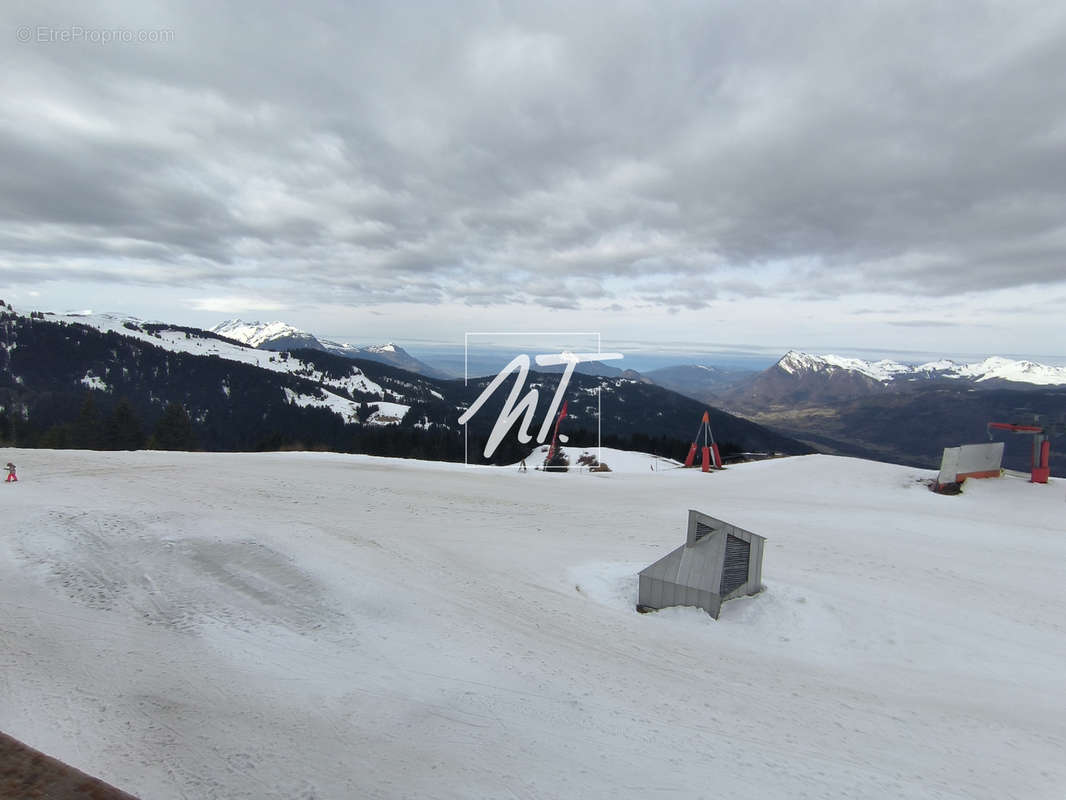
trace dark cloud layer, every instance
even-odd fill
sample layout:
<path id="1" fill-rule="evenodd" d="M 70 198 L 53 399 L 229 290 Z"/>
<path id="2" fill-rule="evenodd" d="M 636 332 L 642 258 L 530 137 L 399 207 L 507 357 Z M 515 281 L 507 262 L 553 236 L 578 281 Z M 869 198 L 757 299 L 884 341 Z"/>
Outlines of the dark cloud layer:
<path id="1" fill-rule="evenodd" d="M 1066 280 L 1066 8 L 1050 4 L 825 3 L 385 4 L 309 3 L 190 4 L 182 10 L 140 3 L 72 13 L 67 4 L 27 3 L 0 11 L 6 37 L 0 108 L 0 267 L 9 283 L 58 279 L 184 286 L 211 285 L 244 292 L 267 279 L 306 300 L 529 302 L 560 309 L 625 301 L 691 309 L 718 295 L 890 293 L 946 294 Z M 39 41 L 39 32 L 72 28 L 172 31 L 172 41 L 149 43 Z M 17 42 L 20 26 L 33 28 L 31 42 Z"/>

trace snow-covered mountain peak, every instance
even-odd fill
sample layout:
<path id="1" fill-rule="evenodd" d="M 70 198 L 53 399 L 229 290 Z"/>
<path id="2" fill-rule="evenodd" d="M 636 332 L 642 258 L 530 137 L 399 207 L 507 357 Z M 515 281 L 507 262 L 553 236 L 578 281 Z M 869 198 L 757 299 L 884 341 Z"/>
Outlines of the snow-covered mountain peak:
<path id="1" fill-rule="evenodd" d="M 422 374 L 441 377 L 448 377 L 408 354 L 403 348 L 391 341 L 384 344 L 359 346 L 324 338 L 320 339 L 312 334 L 280 321 L 265 323 L 233 319 L 220 323 L 209 330 L 214 333 L 258 349 L 266 349 L 275 351 L 309 349 L 324 351 L 348 358 L 362 358 L 387 364 Z"/>
<path id="2" fill-rule="evenodd" d="M 935 373 L 956 372 L 962 365 L 949 359 L 940 359 L 935 361 L 923 363 L 913 368 L 915 372 Z"/>
<path id="3" fill-rule="evenodd" d="M 279 321 L 264 323 L 258 321 L 246 322 L 238 318 L 225 321 L 211 328 L 210 331 L 253 347 L 258 347 L 263 344 L 281 338 L 301 338 L 314 339 L 312 335 L 286 323 Z"/>
<path id="4" fill-rule="evenodd" d="M 825 364 L 818 357 L 800 351 L 790 350 L 777 362 L 776 366 L 791 374 L 797 374 L 808 371 L 816 371 L 824 368 Z"/>
<path id="5" fill-rule="evenodd" d="M 992 356 L 980 362 L 959 367 L 960 374 L 973 379 L 978 382 L 995 379 L 1040 385 L 1059 385 L 1066 384 L 1066 367 L 1057 367 L 1045 365 L 1026 360 L 1014 360 L 996 356 Z"/>
<path id="6" fill-rule="evenodd" d="M 878 381 L 885 382 L 890 381 L 897 375 L 910 370 L 906 366 L 891 360 L 872 362 L 829 354 L 818 356 L 791 349 L 776 365 L 790 374 L 797 375 L 805 373 L 830 372 L 837 370 L 845 370 L 859 373 Z"/>
<path id="7" fill-rule="evenodd" d="M 861 374 L 883 383 L 889 383 L 898 378 L 909 379 L 934 377 L 952 379 L 965 379 L 976 382 L 999 380 L 1040 385 L 1066 385 L 1066 367 L 1054 367 L 1026 360 L 1014 360 L 994 355 L 979 362 L 965 364 L 943 359 L 914 366 L 887 359 L 871 361 L 834 355 L 815 355 L 791 349 L 777 364 L 783 371 L 796 376 L 814 373 L 830 373 L 836 370 L 845 370 Z"/>

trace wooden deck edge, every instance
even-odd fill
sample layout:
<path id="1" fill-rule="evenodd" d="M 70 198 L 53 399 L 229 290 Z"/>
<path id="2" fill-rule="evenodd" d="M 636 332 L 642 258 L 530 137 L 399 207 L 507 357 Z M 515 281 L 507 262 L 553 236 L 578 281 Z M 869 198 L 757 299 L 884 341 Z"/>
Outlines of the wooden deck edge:
<path id="1" fill-rule="evenodd" d="M 36 750 L 0 731 L 0 800 L 137 800 L 137 798 L 58 760 Z"/>

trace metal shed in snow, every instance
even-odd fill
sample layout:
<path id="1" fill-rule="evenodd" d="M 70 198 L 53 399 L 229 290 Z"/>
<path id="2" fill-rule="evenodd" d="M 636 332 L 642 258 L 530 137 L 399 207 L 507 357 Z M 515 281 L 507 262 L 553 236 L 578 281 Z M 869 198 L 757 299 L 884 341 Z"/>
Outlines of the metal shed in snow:
<path id="1" fill-rule="evenodd" d="M 655 610 L 671 606 L 693 606 L 701 608 L 717 620 L 722 602 L 739 596 L 755 594 L 761 590 L 761 567 L 766 538 L 694 510 L 688 510 L 687 542 L 639 573 L 638 610 Z"/>

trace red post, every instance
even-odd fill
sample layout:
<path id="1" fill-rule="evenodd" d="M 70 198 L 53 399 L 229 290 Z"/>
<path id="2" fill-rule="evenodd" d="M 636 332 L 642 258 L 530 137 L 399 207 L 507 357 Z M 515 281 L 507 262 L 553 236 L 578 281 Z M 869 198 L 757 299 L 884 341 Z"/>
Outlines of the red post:
<path id="1" fill-rule="evenodd" d="M 702 472 L 709 472 L 710 466 L 710 448 L 705 445 L 702 448 Z"/>
<path id="2" fill-rule="evenodd" d="M 1048 430 L 1038 425 L 1023 425 L 1008 423 L 989 422 L 987 427 L 990 433 L 994 429 L 1020 433 L 1033 434 L 1033 441 L 1031 455 L 1031 473 L 1030 482 L 1043 484 L 1047 484 L 1050 474 L 1049 462 L 1050 444 L 1048 437 Z"/>
<path id="3" fill-rule="evenodd" d="M 723 466 L 719 450 L 717 443 L 711 445 L 714 458 L 714 463 L 715 467 L 721 469 Z"/>
<path id="4" fill-rule="evenodd" d="M 697 447 L 697 443 L 693 442 L 687 455 L 684 465 L 686 468 L 694 466 L 693 465 Z"/>
<path id="5" fill-rule="evenodd" d="M 1033 464 L 1031 474 L 1031 482 L 1045 484 L 1048 482 L 1050 471 L 1049 464 L 1050 442 L 1046 440 L 1040 445 L 1040 464 Z"/>
<path id="6" fill-rule="evenodd" d="M 562 407 L 557 417 L 554 428 L 552 440 L 545 463 L 546 466 L 552 459 L 558 446 L 558 432 L 560 423 L 567 415 L 567 409 L 568 401 L 564 400 Z"/>

